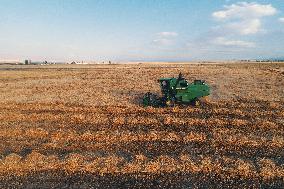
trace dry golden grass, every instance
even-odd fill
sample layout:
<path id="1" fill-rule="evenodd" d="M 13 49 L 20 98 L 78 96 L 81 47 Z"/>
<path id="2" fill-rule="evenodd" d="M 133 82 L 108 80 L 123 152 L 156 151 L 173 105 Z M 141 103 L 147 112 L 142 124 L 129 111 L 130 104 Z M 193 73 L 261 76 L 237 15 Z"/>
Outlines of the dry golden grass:
<path id="1" fill-rule="evenodd" d="M 101 183 L 111 187 L 119 187 L 122 182 L 134 187 L 151 187 L 159 180 L 162 187 L 184 187 L 190 185 L 194 187 L 207 187 L 212 184 L 216 187 L 282 187 L 284 182 L 284 105 L 283 90 L 284 83 L 283 74 L 272 70 L 284 66 L 280 64 L 247 65 L 233 64 L 228 65 L 146 64 L 132 65 L 76 66 L 72 68 L 64 65 L 47 67 L 21 66 L 0 66 L 0 141 L 0 188 L 25 186 L 30 187 L 57 187 L 51 183 L 61 183 L 61 187 L 91 188 L 84 184 L 94 185 Z M 177 75 L 181 70 L 188 79 L 200 78 L 207 80 L 214 90 L 207 103 L 200 107 L 144 108 L 138 103 L 141 96 L 149 90 L 158 92 L 159 88 L 156 82 L 157 78 Z M 69 180 L 77 180 L 80 186 Z"/>

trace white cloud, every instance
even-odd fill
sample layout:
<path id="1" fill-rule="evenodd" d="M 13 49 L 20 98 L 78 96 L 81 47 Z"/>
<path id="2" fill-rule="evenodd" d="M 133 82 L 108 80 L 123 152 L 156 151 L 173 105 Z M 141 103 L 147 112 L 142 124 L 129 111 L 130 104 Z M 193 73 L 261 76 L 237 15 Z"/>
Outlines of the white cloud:
<path id="1" fill-rule="evenodd" d="M 280 18 L 279 17 L 279 21 L 283 23 L 284 23 L 284 17 Z"/>
<path id="2" fill-rule="evenodd" d="M 261 20 L 263 17 L 275 15 L 277 11 L 271 4 L 262 5 L 264 4 L 253 3 L 241 2 L 240 3 L 234 4 L 228 6 L 224 6 L 224 10 L 213 12 L 212 16 L 218 21 L 221 21 L 223 24 L 221 28 L 224 29 L 228 29 L 233 32 L 237 32 L 239 34 L 244 35 L 255 34 L 261 31 L 261 24 L 262 26 Z"/>
<path id="3" fill-rule="evenodd" d="M 242 35 L 246 35 L 258 33 L 261 29 L 261 21 L 258 19 L 247 19 L 249 20 L 245 20 L 238 22 L 234 22 L 228 23 L 225 27 L 231 31 L 234 31 Z"/>
<path id="4" fill-rule="evenodd" d="M 164 46 L 167 45 L 171 45 L 173 42 L 173 40 L 169 39 L 160 38 L 158 39 L 154 39 L 153 42 L 155 44 Z"/>
<path id="5" fill-rule="evenodd" d="M 223 37 L 219 37 L 215 38 L 213 41 L 212 40 L 213 44 L 224 46 L 237 47 L 244 47 L 248 48 L 250 47 L 254 47 L 255 45 L 254 43 L 240 40 L 229 40 Z"/>
<path id="6" fill-rule="evenodd" d="M 261 18 L 261 17 L 274 15 L 277 11 L 271 4 L 264 5 L 253 2 L 254 3 L 240 2 L 239 3 L 230 5 L 228 6 L 224 6 L 225 10 L 215 12 L 212 14 L 214 18 L 222 20 L 229 19 L 234 19 L 238 18 L 242 19 L 246 19 Z"/>
<path id="7" fill-rule="evenodd" d="M 161 32 L 157 34 L 159 37 L 167 38 L 171 37 L 175 37 L 178 36 L 178 33 L 174 32 Z"/>
<path id="8" fill-rule="evenodd" d="M 157 45 L 162 46 L 169 46 L 174 44 L 175 42 L 175 40 L 178 35 L 178 33 L 174 32 L 161 32 L 156 34 L 156 40 L 155 38 L 152 42 Z"/>

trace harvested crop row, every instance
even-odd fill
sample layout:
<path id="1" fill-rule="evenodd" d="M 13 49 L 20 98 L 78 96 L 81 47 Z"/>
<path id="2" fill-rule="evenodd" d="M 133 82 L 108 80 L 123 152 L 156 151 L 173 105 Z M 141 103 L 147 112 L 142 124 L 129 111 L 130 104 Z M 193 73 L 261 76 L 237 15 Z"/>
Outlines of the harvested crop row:
<path id="1" fill-rule="evenodd" d="M 271 180 L 280 179 L 284 182 L 284 165 L 277 165 L 272 159 L 259 159 L 256 164 L 246 160 L 223 157 L 216 159 L 209 157 L 198 157 L 198 159 L 193 159 L 189 154 L 181 154 L 176 158 L 165 155 L 159 156 L 151 159 L 141 154 L 139 155 L 135 155 L 131 161 L 128 161 L 122 157 L 114 155 L 103 157 L 97 157 L 92 159 L 78 154 L 71 154 L 63 160 L 61 160 L 56 156 L 46 156 L 36 152 L 33 152 L 24 158 L 16 154 L 10 154 L 1 160 L 0 171 L 0 178 L 12 176 L 18 176 L 27 175 L 46 170 L 54 170 L 52 171 L 62 170 L 69 174 L 80 172 L 85 173 L 90 173 L 95 175 L 114 174 L 153 174 L 170 173 L 174 172 L 178 174 L 180 172 L 184 174 L 197 174 L 216 175 L 224 179 L 231 179 L 235 178 L 248 179 Z"/>

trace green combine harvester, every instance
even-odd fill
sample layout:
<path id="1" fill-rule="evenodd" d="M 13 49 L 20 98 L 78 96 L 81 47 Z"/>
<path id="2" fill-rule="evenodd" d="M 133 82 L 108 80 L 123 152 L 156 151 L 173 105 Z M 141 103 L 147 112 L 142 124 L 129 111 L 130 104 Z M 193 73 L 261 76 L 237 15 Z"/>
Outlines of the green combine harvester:
<path id="1" fill-rule="evenodd" d="M 210 87 L 202 80 L 196 80 L 195 79 L 193 83 L 188 83 L 186 79 L 182 77 L 184 76 L 180 73 L 178 77 L 179 78 L 162 78 L 157 81 L 161 84 L 160 85 L 162 94 L 162 97 L 158 97 L 158 96 L 154 94 L 149 92 L 144 95 L 143 100 L 143 104 L 145 107 L 149 106 L 158 107 L 173 106 L 177 104 L 189 104 L 197 106 L 200 104 L 200 100 L 201 98 L 209 95 L 210 93 Z"/>

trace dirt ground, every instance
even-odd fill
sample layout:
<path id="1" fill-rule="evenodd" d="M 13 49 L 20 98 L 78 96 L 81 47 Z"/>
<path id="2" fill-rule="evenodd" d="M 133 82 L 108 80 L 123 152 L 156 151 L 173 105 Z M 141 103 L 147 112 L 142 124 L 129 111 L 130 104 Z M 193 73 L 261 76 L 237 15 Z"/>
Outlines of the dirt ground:
<path id="1" fill-rule="evenodd" d="M 195 64 L 184 63 L 180 64 L 167 63 L 161 64 L 142 63 L 142 64 L 92 65 L 0 65 L 0 188 L 209 188 L 284 188 L 284 64 L 265 63 Z M 145 108 L 141 106 L 141 97 L 148 91 L 160 94 L 157 78 L 177 76 L 181 72 L 190 81 L 203 78 L 213 90 L 208 102 L 198 107 L 182 106 L 167 108 Z"/>

